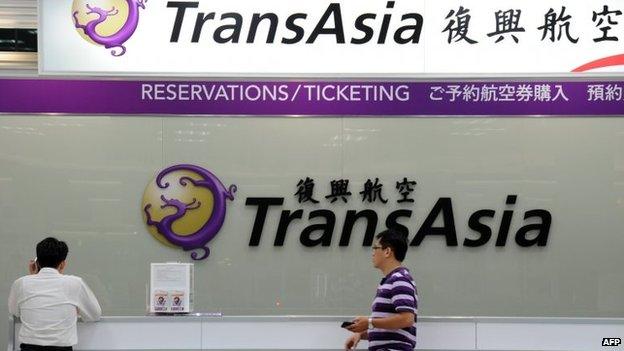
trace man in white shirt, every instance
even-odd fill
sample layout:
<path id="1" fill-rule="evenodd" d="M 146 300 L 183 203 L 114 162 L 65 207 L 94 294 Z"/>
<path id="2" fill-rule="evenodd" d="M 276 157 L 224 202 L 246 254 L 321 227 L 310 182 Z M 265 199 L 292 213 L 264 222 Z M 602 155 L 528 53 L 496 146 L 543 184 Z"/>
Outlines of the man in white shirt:
<path id="1" fill-rule="evenodd" d="M 62 274 L 66 266 L 66 259 L 68 252 L 68 247 L 65 243 L 54 238 L 46 238 L 36 246 L 37 258 L 29 264 L 30 275 L 19 278 L 12 284 L 8 303 L 9 313 L 20 318 L 22 325 L 19 334 L 20 347 L 22 351 L 61 351 L 72 350 L 72 346 L 77 344 L 77 318 L 79 314 L 83 321 L 97 321 L 101 316 L 101 308 L 95 296 L 81 278 Z"/>

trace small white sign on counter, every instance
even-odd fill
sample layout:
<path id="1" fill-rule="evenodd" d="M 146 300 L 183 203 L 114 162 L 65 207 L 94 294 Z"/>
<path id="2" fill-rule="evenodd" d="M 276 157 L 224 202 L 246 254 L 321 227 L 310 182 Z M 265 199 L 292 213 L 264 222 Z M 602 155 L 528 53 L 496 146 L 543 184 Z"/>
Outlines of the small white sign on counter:
<path id="1" fill-rule="evenodd" d="M 188 313 L 193 311 L 193 295 L 194 265 L 187 263 L 152 263 L 151 268 L 150 291 L 150 313 Z"/>

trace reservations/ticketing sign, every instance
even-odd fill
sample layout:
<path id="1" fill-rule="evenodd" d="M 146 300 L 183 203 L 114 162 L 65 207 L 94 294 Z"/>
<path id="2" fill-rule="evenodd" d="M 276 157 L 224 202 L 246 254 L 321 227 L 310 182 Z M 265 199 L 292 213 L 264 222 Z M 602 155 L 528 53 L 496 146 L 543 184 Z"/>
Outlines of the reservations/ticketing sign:
<path id="1" fill-rule="evenodd" d="M 463 81 L 451 82 L 353 81 L 191 81 L 107 80 L 66 80 L 0 79 L 0 113 L 32 113 L 148 115 L 223 115 L 278 116 L 282 115 L 331 116 L 572 116 L 624 116 L 624 81 L 571 82 L 567 81 Z"/>
<path id="2" fill-rule="evenodd" d="M 486 74 L 524 75 L 537 74 L 571 74 L 575 72 L 624 72 L 624 62 L 624 0 L 586 1 L 558 0 L 536 1 L 502 0 L 329 0 L 307 1 L 278 0 L 178 1 L 156 0 L 40 0 L 40 73 L 45 74 L 150 75 L 183 76 L 269 76 L 273 75 L 324 76 L 336 75 L 361 76 L 481 75 Z"/>

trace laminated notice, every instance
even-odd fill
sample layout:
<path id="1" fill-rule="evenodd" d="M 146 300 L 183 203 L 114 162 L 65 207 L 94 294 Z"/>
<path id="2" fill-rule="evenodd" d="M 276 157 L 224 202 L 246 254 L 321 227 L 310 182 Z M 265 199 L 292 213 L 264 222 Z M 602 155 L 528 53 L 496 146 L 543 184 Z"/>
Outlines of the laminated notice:
<path id="1" fill-rule="evenodd" d="M 150 302 L 149 304 L 151 313 L 187 313 L 192 312 L 193 306 L 193 278 L 194 268 L 193 264 L 179 263 L 151 263 L 150 296 Z"/>

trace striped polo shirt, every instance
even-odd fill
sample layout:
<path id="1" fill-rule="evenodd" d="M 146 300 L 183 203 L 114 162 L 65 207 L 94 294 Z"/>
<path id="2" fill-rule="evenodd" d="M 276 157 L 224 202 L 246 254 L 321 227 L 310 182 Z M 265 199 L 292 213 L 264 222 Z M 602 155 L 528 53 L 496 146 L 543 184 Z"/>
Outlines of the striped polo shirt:
<path id="1" fill-rule="evenodd" d="M 404 267 L 398 267 L 382 279 L 377 289 L 377 293 L 372 305 L 372 318 L 379 318 L 388 317 L 401 312 L 413 312 L 416 316 L 418 305 L 418 297 L 415 283 L 408 269 Z M 415 322 L 412 326 L 401 329 L 386 329 L 374 328 L 368 331 L 369 350 L 375 351 L 386 350 L 413 350 L 416 344 L 416 326 Z"/>

